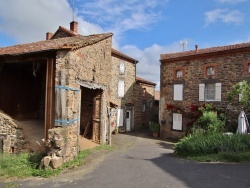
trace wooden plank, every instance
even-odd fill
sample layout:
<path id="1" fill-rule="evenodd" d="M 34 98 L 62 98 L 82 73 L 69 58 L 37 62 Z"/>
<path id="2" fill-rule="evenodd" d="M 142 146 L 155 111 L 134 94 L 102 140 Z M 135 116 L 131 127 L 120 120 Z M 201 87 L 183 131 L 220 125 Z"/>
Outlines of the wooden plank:
<path id="1" fill-rule="evenodd" d="M 46 88 L 45 107 L 45 137 L 47 141 L 48 135 L 48 130 L 54 127 L 55 108 L 55 59 L 50 58 L 50 59 L 47 60 L 46 79 Z"/>

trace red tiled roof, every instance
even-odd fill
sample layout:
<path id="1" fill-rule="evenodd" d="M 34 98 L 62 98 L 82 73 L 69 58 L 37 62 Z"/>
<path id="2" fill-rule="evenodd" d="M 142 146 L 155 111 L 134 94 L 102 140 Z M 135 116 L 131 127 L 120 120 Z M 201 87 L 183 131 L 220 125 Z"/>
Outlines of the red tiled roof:
<path id="1" fill-rule="evenodd" d="M 127 56 L 127 55 L 122 53 L 119 51 L 112 48 L 112 54 L 117 56 L 122 57 L 126 59 L 135 63 L 138 63 L 139 61 L 135 59 L 131 58 L 133 57 Z"/>
<path id="2" fill-rule="evenodd" d="M 52 40 L 53 38 L 57 33 L 61 31 L 65 32 L 69 35 L 73 36 L 77 36 L 78 34 L 73 31 L 69 30 L 68 29 L 61 26 L 59 26 L 58 30 L 55 32 L 51 38 Z"/>
<path id="3" fill-rule="evenodd" d="M 156 83 L 154 83 L 139 77 L 136 77 L 136 81 L 138 82 L 145 83 L 150 85 L 154 85 L 155 87 Z"/>
<path id="4" fill-rule="evenodd" d="M 105 39 L 113 35 L 112 33 L 107 33 L 103 34 L 99 34 L 86 36 L 81 36 L 79 35 L 71 37 L 60 38 L 58 39 L 48 40 L 36 42 L 25 44 L 17 45 L 6 47 L 0 48 L 0 56 L 15 55 L 26 54 L 45 51 L 49 51 L 63 49 L 69 49 L 73 50 L 96 43 Z"/>
<path id="5" fill-rule="evenodd" d="M 120 57 L 121 57 L 129 61 L 134 63 L 138 63 L 139 61 L 119 51 L 112 48 L 112 54 L 117 56 Z M 70 30 L 61 26 L 59 26 L 58 30 L 54 33 L 56 34 L 53 34 L 52 38 L 51 38 L 52 40 L 54 35 L 55 36 L 58 32 L 62 31 L 72 36 L 78 36 L 76 35 L 82 36 L 84 35 L 81 35 Z"/>
<path id="6" fill-rule="evenodd" d="M 175 53 L 163 54 L 160 55 L 160 61 L 169 60 L 175 60 L 184 58 L 189 57 L 197 57 L 203 55 L 210 55 L 214 53 L 225 52 L 230 52 L 240 50 L 247 48 L 250 50 L 250 42 L 248 43 L 244 43 L 232 45 L 215 47 L 201 49 L 188 51 Z"/>

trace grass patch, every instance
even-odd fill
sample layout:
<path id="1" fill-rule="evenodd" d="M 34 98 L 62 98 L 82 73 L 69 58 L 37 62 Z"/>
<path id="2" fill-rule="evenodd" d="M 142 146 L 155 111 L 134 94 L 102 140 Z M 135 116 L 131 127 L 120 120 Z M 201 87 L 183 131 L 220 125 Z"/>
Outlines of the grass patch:
<path id="1" fill-rule="evenodd" d="M 227 162 L 244 163 L 250 163 L 250 151 L 246 151 L 248 152 L 241 152 L 237 153 L 231 152 L 224 152 L 216 154 L 203 155 L 199 156 L 193 156 L 187 157 L 188 159 L 197 161 L 202 162 Z"/>
<path id="2" fill-rule="evenodd" d="M 81 151 L 80 152 L 78 156 L 71 161 L 64 163 L 63 166 L 57 169 L 38 169 L 40 162 L 44 155 L 43 153 L 37 154 L 21 153 L 16 155 L 6 154 L 0 154 L 0 179 L 4 179 L 12 177 L 23 178 L 32 176 L 49 177 L 59 174 L 61 170 L 68 168 L 73 168 L 77 166 L 80 166 L 84 164 L 84 159 L 89 155 L 94 152 L 104 150 L 109 150 L 109 151 L 114 149 L 113 147 L 105 145 L 102 145 L 95 148 L 87 150 Z"/>

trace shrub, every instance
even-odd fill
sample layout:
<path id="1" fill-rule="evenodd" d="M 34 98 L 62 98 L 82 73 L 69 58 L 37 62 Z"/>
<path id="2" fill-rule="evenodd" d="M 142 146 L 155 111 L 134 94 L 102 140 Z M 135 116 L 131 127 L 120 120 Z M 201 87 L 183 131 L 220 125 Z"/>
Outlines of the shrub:
<path id="1" fill-rule="evenodd" d="M 151 122 L 150 126 L 149 126 L 151 131 L 153 132 L 157 132 L 157 134 L 160 130 L 160 127 L 158 123 L 154 122 Z"/>
<path id="2" fill-rule="evenodd" d="M 189 135 L 186 137 L 182 138 L 179 142 L 174 145 L 174 149 L 176 154 L 182 156 L 196 156 L 210 154 L 214 154 L 226 152 L 237 153 L 241 152 L 250 151 L 250 135 L 226 135 L 219 133 L 216 133 L 212 134 L 199 134 Z"/>

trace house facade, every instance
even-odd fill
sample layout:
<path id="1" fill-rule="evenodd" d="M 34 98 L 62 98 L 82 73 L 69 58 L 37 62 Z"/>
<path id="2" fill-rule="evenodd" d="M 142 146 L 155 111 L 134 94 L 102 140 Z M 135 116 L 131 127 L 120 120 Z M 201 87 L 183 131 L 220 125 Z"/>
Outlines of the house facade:
<path id="1" fill-rule="evenodd" d="M 18 125 L 21 122 L 28 120 L 32 122 L 32 128 L 30 123 L 28 129 L 35 130 L 39 129 L 38 133 L 46 142 L 48 156 L 43 161 L 43 165 L 52 165 L 56 168 L 61 164 L 75 157 L 78 153 L 81 136 L 88 138 L 99 144 L 111 144 L 111 131 L 114 126 L 118 126 L 121 130 L 128 131 L 133 129 L 137 126 L 141 126 L 138 116 L 135 103 L 135 98 L 137 89 L 136 74 L 136 65 L 138 61 L 112 48 L 112 33 L 108 33 L 85 36 L 78 34 L 78 26 L 77 22 L 70 22 L 70 30 L 60 26 L 54 34 L 50 33 L 46 33 L 46 40 L 32 43 L 0 48 L 0 110 L 11 116 L 10 117 L 1 112 L 0 125 L 0 140 L 3 146 L 5 152 L 14 153 L 21 150 L 25 147 L 19 144 L 21 139 L 24 146 L 26 144 L 25 139 L 26 135 L 19 134 L 21 129 Z M 12 131 L 11 136 L 7 138 L 6 127 L 16 127 L 16 131 Z M 11 119 L 18 120 L 17 125 L 13 124 Z M 38 122 L 42 126 L 38 128 Z M 148 90 L 153 96 L 151 89 Z M 43 147 L 45 151 L 45 143 Z"/>
<path id="2" fill-rule="evenodd" d="M 160 104 L 159 117 L 161 125 L 161 137 L 165 138 L 169 137 L 174 138 L 180 138 L 185 135 L 196 116 L 195 111 L 201 106 L 207 103 L 213 104 L 214 107 L 218 108 L 222 108 L 226 110 L 228 115 L 237 116 L 239 112 L 236 107 L 232 106 L 227 100 L 227 92 L 231 89 L 233 85 L 242 81 L 250 79 L 250 43 L 243 43 L 234 45 L 201 49 L 199 49 L 197 45 L 195 50 L 177 53 L 165 54 L 161 54 L 160 59 L 161 64 L 160 77 L 161 84 L 160 89 Z"/>

